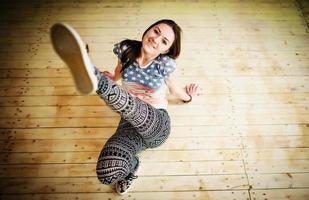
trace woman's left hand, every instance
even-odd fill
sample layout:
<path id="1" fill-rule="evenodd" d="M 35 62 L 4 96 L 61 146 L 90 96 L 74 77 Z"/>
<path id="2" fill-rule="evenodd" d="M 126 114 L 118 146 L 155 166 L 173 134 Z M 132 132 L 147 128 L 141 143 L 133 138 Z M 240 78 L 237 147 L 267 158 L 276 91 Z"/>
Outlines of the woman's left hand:
<path id="1" fill-rule="evenodd" d="M 186 85 L 186 86 L 185 88 L 187 93 L 192 96 L 199 95 L 199 93 L 200 89 L 198 85 L 194 83 L 193 83 Z"/>

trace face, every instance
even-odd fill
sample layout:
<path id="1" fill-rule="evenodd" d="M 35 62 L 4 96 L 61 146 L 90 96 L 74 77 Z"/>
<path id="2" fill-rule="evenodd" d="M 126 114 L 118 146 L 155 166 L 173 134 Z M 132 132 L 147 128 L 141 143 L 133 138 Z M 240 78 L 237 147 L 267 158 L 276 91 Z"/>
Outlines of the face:
<path id="1" fill-rule="evenodd" d="M 166 54 L 173 43 L 175 36 L 173 30 L 169 25 L 162 23 L 156 25 L 147 31 L 144 36 L 142 40 L 142 49 L 145 53 L 157 56 L 161 54 Z"/>

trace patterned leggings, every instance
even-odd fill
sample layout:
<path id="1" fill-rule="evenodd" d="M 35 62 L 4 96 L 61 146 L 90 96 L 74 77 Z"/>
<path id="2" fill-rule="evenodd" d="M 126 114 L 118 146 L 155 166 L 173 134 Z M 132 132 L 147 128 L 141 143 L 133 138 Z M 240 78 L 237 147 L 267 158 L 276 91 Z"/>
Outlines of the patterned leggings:
<path id="1" fill-rule="evenodd" d="M 168 137 L 170 133 L 170 119 L 166 110 L 162 109 L 157 109 L 141 100 L 131 95 L 119 86 L 113 81 L 103 75 L 96 69 L 96 75 L 99 81 L 98 86 L 97 93 L 106 103 L 111 109 L 120 114 L 121 119 L 115 134 L 107 141 L 102 150 L 99 157 L 96 170 L 98 178 L 103 184 L 113 184 L 129 175 L 130 172 L 134 172 L 138 161 L 137 153 L 148 148 L 155 148 L 162 144 Z"/>

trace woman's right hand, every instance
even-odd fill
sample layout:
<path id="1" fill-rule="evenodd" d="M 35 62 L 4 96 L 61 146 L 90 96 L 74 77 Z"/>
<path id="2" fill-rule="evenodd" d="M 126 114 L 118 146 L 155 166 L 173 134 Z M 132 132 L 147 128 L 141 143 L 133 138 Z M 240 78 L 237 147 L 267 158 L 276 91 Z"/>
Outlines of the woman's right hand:
<path id="1" fill-rule="evenodd" d="M 108 71 L 104 71 L 102 72 L 103 74 L 104 75 L 109 78 L 113 80 L 114 80 L 114 74 Z"/>

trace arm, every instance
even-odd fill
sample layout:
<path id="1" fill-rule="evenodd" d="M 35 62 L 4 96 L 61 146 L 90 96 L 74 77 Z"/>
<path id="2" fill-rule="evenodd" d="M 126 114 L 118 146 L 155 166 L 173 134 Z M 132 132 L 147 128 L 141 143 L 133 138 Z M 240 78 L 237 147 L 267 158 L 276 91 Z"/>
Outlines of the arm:
<path id="1" fill-rule="evenodd" d="M 113 80 L 116 81 L 118 81 L 121 77 L 121 73 L 122 65 L 120 60 L 118 58 L 118 62 L 116 67 L 114 71 L 114 76 Z"/>
<path id="2" fill-rule="evenodd" d="M 122 65 L 120 59 L 118 59 L 118 62 L 115 68 L 114 73 L 114 74 L 110 72 L 106 71 L 103 72 L 105 76 L 106 76 L 115 81 L 118 81 L 121 77 L 121 73 Z"/>
<path id="3" fill-rule="evenodd" d="M 170 93 L 179 99 L 183 101 L 190 101 L 192 96 L 195 95 L 196 92 L 198 88 L 199 87 L 195 84 L 190 84 L 185 86 L 187 87 L 183 88 L 179 87 L 179 86 L 177 83 L 177 81 L 175 76 L 174 74 L 176 73 L 172 73 L 165 81 L 167 86 L 169 89 Z"/>

